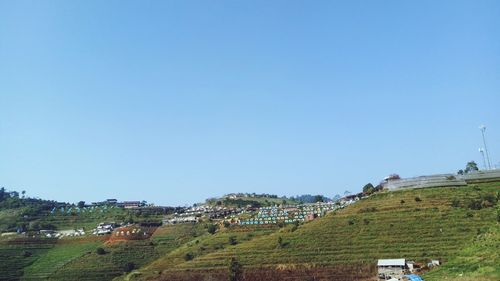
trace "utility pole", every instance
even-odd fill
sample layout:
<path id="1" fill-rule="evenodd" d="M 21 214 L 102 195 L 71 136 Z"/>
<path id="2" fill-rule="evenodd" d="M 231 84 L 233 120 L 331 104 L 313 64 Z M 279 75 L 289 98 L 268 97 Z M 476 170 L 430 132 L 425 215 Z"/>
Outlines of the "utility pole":
<path id="1" fill-rule="evenodd" d="M 488 169 L 491 169 L 491 164 L 489 155 L 486 143 L 485 136 L 486 125 L 482 125 L 478 128 L 481 130 L 483 140 L 484 148 L 484 149 L 486 156 L 488 167 Z"/>
<path id="2" fill-rule="evenodd" d="M 484 169 L 486 170 L 488 169 L 487 166 L 486 160 L 484 152 L 484 149 L 483 148 L 479 148 L 479 152 L 481 153 L 483 161 Z"/>

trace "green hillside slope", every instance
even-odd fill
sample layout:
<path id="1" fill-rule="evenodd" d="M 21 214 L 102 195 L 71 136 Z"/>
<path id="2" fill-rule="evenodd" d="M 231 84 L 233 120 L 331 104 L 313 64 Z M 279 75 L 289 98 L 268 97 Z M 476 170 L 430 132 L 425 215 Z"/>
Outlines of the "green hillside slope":
<path id="1" fill-rule="evenodd" d="M 498 280 L 500 270 L 499 203 L 500 183 L 485 183 L 458 188 L 436 188 L 377 193 L 346 208 L 304 224 L 283 226 L 271 225 L 221 227 L 214 235 L 207 231 L 208 223 L 171 225 L 158 228 L 150 239 L 136 241 L 106 242 L 106 237 L 92 236 L 60 239 L 7 237 L 0 238 L 0 280 L 186 280 L 206 281 L 227 280 L 232 263 L 232 274 L 243 280 L 326 280 L 349 281 L 373 280 L 376 275 L 376 260 L 380 258 L 404 258 L 426 263 L 431 259 L 440 259 L 445 264 L 425 274 L 426 280 L 492 281 Z M 86 223 L 81 216 L 76 224 L 87 223 L 98 218 L 94 217 Z M 100 254 L 95 250 L 101 246 L 105 252 Z M 69 219 L 60 225 L 71 226 Z M 12 214 L 4 212 L 4 217 L 8 218 Z"/>
<path id="2" fill-rule="evenodd" d="M 349 266 L 363 269 L 362 273 L 368 272 L 374 276 L 375 272 L 374 265 L 379 258 L 403 258 L 424 262 L 430 259 L 439 259 L 446 262 L 454 257 L 480 234 L 485 232 L 497 223 L 496 209 L 486 199 L 494 197 L 495 202 L 500 186 L 497 182 L 458 188 L 440 188 L 396 191 L 376 194 L 336 213 L 303 225 L 294 231 L 291 226 L 273 233 L 215 251 L 206 253 L 201 253 L 191 260 L 179 260 L 175 263 L 170 255 L 162 257 L 143 270 L 139 278 L 147 279 L 152 278 L 171 280 L 192 280 L 199 278 L 219 278 L 221 272 L 227 272 L 229 261 L 235 257 L 248 276 L 271 268 L 283 271 L 285 276 L 299 276 L 304 269 L 316 268 L 317 272 L 307 272 L 304 277 L 316 274 L 320 279 L 324 272 L 336 267 L 344 269 Z M 357 280 L 366 276 L 359 276 L 348 279 L 346 273 L 339 270 L 338 274 L 339 280 Z M 178 249 L 176 254 L 181 257 L 184 249 Z M 329 272 L 330 279 L 336 272 Z M 192 273 L 201 272 L 198 277 Z"/>
<path id="3" fill-rule="evenodd" d="M 72 243 L 61 243 L 57 244 L 41 256 L 31 265 L 25 268 L 22 278 L 24 280 L 41 280 L 46 279 L 52 275 L 53 273 L 62 268 L 71 261 L 80 257 L 86 253 L 94 251 L 98 246 L 102 244 L 102 241 L 72 241 Z"/>
<path id="4" fill-rule="evenodd" d="M 164 227 L 156 232 L 151 239 L 145 240 L 121 242 L 107 243 L 101 246 L 105 250 L 105 254 L 98 254 L 95 250 L 91 252 L 86 253 L 78 258 L 73 260 L 49 276 L 49 280 L 110 280 L 134 269 L 143 266 L 164 255 L 191 240 L 206 233 L 206 229 L 201 225 L 187 224 L 185 225 L 176 225 Z"/>
<path id="5" fill-rule="evenodd" d="M 54 247 L 55 241 L 51 239 L 33 240 L 28 241 L 24 239 L 15 239 L 17 240 L 3 241 L 0 244 L 0 280 L 18 280 L 22 277 L 25 268 L 36 262 L 36 260 L 43 256 Z"/>
<path id="6" fill-rule="evenodd" d="M 205 226 L 200 224 L 187 224 L 161 227 L 149 240 L 110 243 L 106 242 L 106 236 L 92 236 L 76 238 L 53 239 L 41 238 L 22 238 L 0 239 L 0 280 L 110 280 L 136 267 L 142 266 L 164 255 L 198 236 L 202 236 L 207 233 Z M 97 254 L 96 249 L 101 246 L 106 252 L 101 255 Z"/>
<path id="7" fill-rule="evenodd" d="M 477 236 L 475 240 L 463 250 L 461 251 L 447 263 L 440 267 L 425 274 L 425 280 L 430 281 L 446 280 L 467 281 L 479 280 L 490 281 L 495 281 L 500 280 L 500 225 L 498 224 L 488 231 Z"/>

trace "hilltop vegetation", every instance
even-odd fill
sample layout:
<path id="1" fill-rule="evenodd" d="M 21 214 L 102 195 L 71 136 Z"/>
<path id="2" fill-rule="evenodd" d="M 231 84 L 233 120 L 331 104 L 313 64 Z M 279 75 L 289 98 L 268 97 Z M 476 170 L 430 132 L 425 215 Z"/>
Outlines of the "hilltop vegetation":
<path id="1" fill-rule="evenodd" d="M 41 230 L 55 230 L 76 229 L 80 228 L 85 229 L 92 229 L 99 223 L 104 221 L 127 222 L 160 222 L 166 212 L 146 209 L 129 209 L 101 206 L 85 212 L 77 210 L 78 205 L 84 206 L 83 200 L 78 204 L 74 204 L 34 198 L 29 198 L 24 196 L 24 190 L 20 196 L 18 191 L 7 191 L 3 186 L 0 190 L 0 232 L 35 232 Z M 172 212 L 176 209 L 172 208 L 168 210 Z"/>
<path id="2" fill-rule="evenodd" d="M 278 195 L 266 194 L 259 194 L 251 193 L 253 194 L 243 193 L 232 194 L 226 195 L 221 198 L 211 198 L 206 200 L 206 203 L 211 206 L 220 206 L 241 208 L 242 207 L 251 206 L 255 208 L 271 206 L 278 205 L 295 204 L 299 204 L 300 201 L 293 198 L 281 197 L 276 196 Z"/>
<path id="3" fill-rule="evenodd" d="M 0 232 L 15 231 L 18 229 L 29 230 L 37 230 L 43 226 L 48 229 L 56 227 L 44 221 L 42 226 L 39 220 L 39 219 L 46 216 L 50 211 L 53 208 L 57 206 L 57 202 L 48 200 L 29 198 L 24 197 L 24 191 L 21 192 L 22 196 L 16 191 L 7 191 L 4 187 L 0 187 Z"/>

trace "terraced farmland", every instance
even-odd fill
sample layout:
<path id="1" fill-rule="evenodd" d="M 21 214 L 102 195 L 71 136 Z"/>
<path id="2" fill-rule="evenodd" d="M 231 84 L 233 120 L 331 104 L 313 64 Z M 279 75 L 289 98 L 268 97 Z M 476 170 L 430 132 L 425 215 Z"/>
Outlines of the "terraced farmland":
<path id="1" fill-rule="evenodd" d="M 129 270 L 140 267 L 166 254 L 196 237 L 207 233 L 205 226 L 200 224 L 186 224 L 182 225 L 168 226 L 159 228 L 149 240 L 108 243 L 106 237 L 94 237 L 55 239 L 3 239 L 0 244 L 0 280 L 111 280 Z M 105 251 L 102 255 L 97 254 L 96 249 L 101 246 Z"/>
<path id="2" fill-rule="evenodd" d="M 441 268 L 427 273 L 427 280 L 498 281 L 500 244 L 498 218 L 500 183 L 485 183 L 457 188 L 436 188 L 377 193 L 346 208 L 302 225 L 288 225 L 281 228 L 277 225 L 239 226 L 222 227 L 214 234 L 209 234 L 206 223 L 174 225 L 159 227 L 149 239 L 143 240 L 109 242 L 103 237 L 66 238 L 62 239 L 4 238 L 0 239 L 0 280 L 198 280 L 228 280 L 229 264 L 237 265 L 239 280 L 328 280 L 350 281 L 372 280 L 376 273 L 375 263 L 378 258 L 405 258 L 422 262 L 437 258 L 445 262 Z M 100 246 L 105 251 L 96 251 Z"/>
<path id="3" fill-rule="evenodd" d="M 459 253 L 462 248 L 475 239 L 478 234 L 485 232 L 498 222 L 495 207 L 486 207 L 479 210 L 470 209 L 467 205 L 471 200 L 475 200 L 487 194 L 497 196 L 500 186 L 497 182 L 473 186 L 454 188 L 440 188 L 396 191 L 376 194 L 345 209 L 301 226 L 295 232 L 289 227 L 232 246 L 206 253 L 200 253 L 190 260 L 172 262 L 172 256 L 167 256 L 156 261 L 144 271 L 143 277 L 147 279 L 151 277 L 168 280 L 182 272 L 227 270 L 230 258 L 235 257 L 248 273 L 263 266 L 274 268 L 318 268 L 318 272 L 339 265 L 356 265 L 370 271 L 370 267 L 380 258 L 394 258 L 401 257 L 418 261 L 427 261 L 431 259 L 439 259 L 445 262 Z M 187 248 L 179 248 L 174 254 L 179 257 L 191 250 Z M 226 234 L 221 233 L 212 238 L 221 237 Z M 155 271 L 153 275 L 147 274 L 150 270 Z M 157 275 L 161 270 L 163 275 Z"/>
<path id="4" fill-rule="evenodd" d="M 66 280 L 70 279 L 79 280 L 110 280 L 127 272 L 145 265 L 198 236 L 207 233 L 202 225 L 187 224 L 185 225 L 178 225 L 159 228 L 149 240 L 107 243 L 102 246 L 105 251 L 105 254 L 98 254 L 95 249 L 91 252 L 87 253 L 65 265 L 65 266 L 50 276 L 50 280 Z"/>
<path id="5" fill-rule="evenodd" d="M 148 266 L 146 271 L 153 272 L 158 272 L 166 268 L 170 268 L 178 266 L 182 264 L 187 260 L 195 259 L 198 257 L 202 257 L 211 253 L 224 252 L 232 249 L 237 245 L 263 237 L 270 235 L 278 230 L 278 226 L 268 226 L 264 227 L 260 226 L 245 226 L 247 227 L 242 227 L 223 229 L 214 235 L 206 234 L 195 239 L 179 247 L 167 255 L 160 258 Z"/>
<path id="6" fill-rule="evenodd" d="M 425 280 L 432 281 L 448 280 L 461 281 L 495 281 L 500 280 L 500 224 L 497 224 L 488 231 L 477 236 L 475 240 L 468 245 L 447 263 L 440 267 L 425 274 Z"/>
<path id="7" fill-rule="evenodd" d="M 94 251 L 97 247 L 103 243 L 102 241 L 86 241 L 88 240 L 78 241 L 78 239 L 74 239 L 68 243 L 62 243 L 56 244 L 33 263 L 25 269 L 22 278 L 24 280 L 41 280 L 49 278 L 55 272 L 63 267 L 70 262 L 78 258 L 87 253 Z"/>
<path id="8" fill-rule="evenodd" d="M 43 256 L 54 247 L 55 241 L 51 239 L 43 239 L 26 241 L 25 239 L 16 239 L 14 240 L 3 241 L 0 244 L 0 280 L 17 280 L 21 278 L 24 273 L 24 269 L 34 263 L 39 258 Z"/>

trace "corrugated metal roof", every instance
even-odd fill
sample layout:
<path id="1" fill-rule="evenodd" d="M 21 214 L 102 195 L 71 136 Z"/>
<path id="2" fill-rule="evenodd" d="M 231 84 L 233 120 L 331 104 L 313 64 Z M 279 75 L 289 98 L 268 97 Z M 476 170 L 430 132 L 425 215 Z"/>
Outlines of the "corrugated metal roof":
<path id="1" fill-rule="evenodd" d="M 378 262 L 377 266 L 405 266 L 405 259 L 379 259 Z"/>

